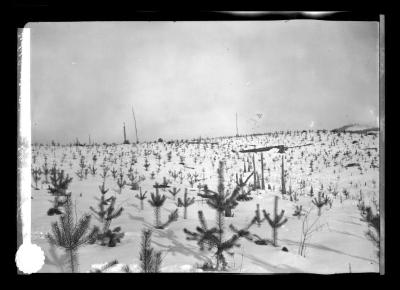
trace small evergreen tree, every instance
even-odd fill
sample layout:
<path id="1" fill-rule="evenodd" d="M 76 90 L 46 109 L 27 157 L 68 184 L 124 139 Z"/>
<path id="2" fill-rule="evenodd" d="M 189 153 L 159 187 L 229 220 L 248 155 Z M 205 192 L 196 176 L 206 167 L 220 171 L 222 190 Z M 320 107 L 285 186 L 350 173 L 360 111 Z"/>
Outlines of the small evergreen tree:
<path id="1" fill-rule="evenodd" d="M 48 167 L 48 165 L 46 161 L 45 162 L 43 166 L 43 172 L 45 179 L 43 183 L 46 184 L 48 184 L 49 183 L 48 178 L 50 171 Z"/>
<path id="2" fill-rule="evenodd" d="M 197 194 L 200 196 L 207 199 L 207 204 L 211 207 L 217 210 L 221 210 L 225 213 L 225 217 L 233 217 L 232 209 L 238 205 L 237 198 L 239 195 L 242 188 L 247 182 L 253 174 L 253 173 L 249 175 L 247 179 L 242 183 L 237 185 L 231 194 L 227 191 L 225 194 L 224 179 L 224 163 L 221 161 L 219 165 L 218 174 L 218 181 L 219 179 L 218 188 L 218 192 L 213 191 L 209 190 L 205 184 L 204 189 L 205 194 Z"/>
<path id="3" fill-rule="evenodd" d="M 75 225 L 72 212 L 72 202 L 70 197 L 67 197 L 64 207 L 65 213 L 60 216 L 59 224 L 58 222 L 52 223 L 52 234 L 49 233 L 45 236 L 50 244 L 64 249 L 67 255 L 71 272 L 78 272 L 78 249 L 82 246 L 96 239 L 97 230 L 93 229 L 87 236 L 86 233 L 89 228 L 91 217 L 89 214 L 84 214 Z"/>
<path id="4" fill-rule="evenodd" d="M 176 196 L 180 191 L 182 189 L 178 189 L 175 187 L 174 186 L 172 190 L 168 190 L 171 195 L 172 195 L 174 200 L 175 200 Z"/>
<path id="5" fill-rule="evenodd" d="M 97 198 L 98 201 L 99 199 L 98 210 L 95 210 L 91 205 L 90 207 L 96 218 L 103 226 L 102 230 L 96 226 L 94 227 L 98 230 L 97 240 L 102 246 L 106 245 L 110 247 L 114 247 L 124 237 L 124 233 L 122 232 L 120 227 L 116 227 L 111 232 L 110 227 L 112 220 L 120 216 L 123 210 L 123 207 L 115 208 L 116 199 L 115 195 L 106 199 L 106 194 L 109 189 L 105 189 L 104 182 L 99 188 L 101 195 L 100 199 Z M 109 206 L 106 209 L 105 206 Z"/>
<path id="6" fill-rule="evenodd" d="M 228 240 L 223 240 L 223 235 L 224 231 L 223 226 L 223 211 L 217 211 L 217 226 L 210 229 L 208 228 L 202 211 L 198 211 L 198 215 L 201 226 L 196 227 L 196 232 L 189 231 L 185 227 L 184 231 L 187 235 L 187 240 L 192 240 L 196 241 L 202 251 L 206 249 L 210 251 L 214 249 L 215 252 L 213 256 L 216 258 L 216 262 L 215 266 L 210 266 L 207 268 L 214 270 L 226 270 L 227 264 L 226 259 L 224 255 L 225 252 L 233 256 L 233 253 L 229 251 L 235 247 L 239 247 L 238 241 L 241 237 L 246 235 L 246 231 L 239 231 L 235 234 L 231 236 Z"/>
<path id="7" fill-rule="evenodd" d="M 37 169 L 32 169 L 32 176 L 35 183 L 35 187 L 34 188 L 35 190 L 39 190 L 38 185 L 37 185 L 39 180 L 40 182 L 42 172 L 40 168 L 35 168 Z"/>
<path id="8" fill-rule="evenodd" d="M 180 207 L 184 207 L 184 219 L 187 219 L 187 209 L 190 205 L 194 204 L 195 200 L 195 198 L 194 197 L 190 198 L 187 197 L 188 190 L 186 188 L 185 190 L 184 197 L 181 201 L 181 198 L 178 198 L 177 206 Z"/>
<path id="9" fill-rule="evenodd" d="M 318 193 L 318 197 L 315 197 L 312 201 L 312 202 L 318 209 L 318 216 L 322 215 L 321 214 L 321 208 L 329 203 L 329 198 L 323 192 L 319 191 Z"/>
<path id="10" fill-rule="evenodd" d="M 47 214 L 50 216 L 56 214 L 58 215 L 62 213 L 59 209 L 59 207 L 64 205 L 68 196 L 71 194 L 66 192 L 72 180 L 69 176 L 64 174 L 64 170 L 57 170 L 54 165 L 50 172 L 50 183 L 51 183 L 48 187 L 48 192 L 54 196 L 53 207 L 48 210 Z"/>
<path id="11" fill-rule="evenodd" d="M 237 173 L 236 176 L 236 186 L 239 186 L 240 188 L 240 192 L 237 198 L 237 201 L 248 201 L 253 199 L 251 196 L 251 189 L 249 189 L 246 191 L 245 192 L 244 188 L 246 185 L 245 181 L 244 183 L 241 175 L 239 179 Z M 251 173 L 250 176 L 251 178 L 251 175 L 254 173 Z M 248 176 L 248 178 L 247 181 L 249 178 Z"/>
<path id="12" fill-rule="evenodd" d="M 302 205 L 296 205 L 295 210 L 293 214 L 293 216 L 297 216 L 300 220 L 300 217 L 304 214 L 303 211 Z"/>
<path id="13" fill-rule="evenodd" d="M 130 182 L 130 183 L 127 184 L 129 185 L 131 190 L 138 190 L 139 188 L 139 182 L 141 181 L 140 177 L 136 176 L 132 173 L 130 173 L 127 175 Z"/>
<path id="14" fill-rule="evenodd" d="M 103 182 L 105 181 L 108 175 L 109 167 L 105 166 L 103 168 L 103 172 L 99 175 L 103 178 Z"/>
<path id="15" fill-rule="evenodd" d="M 249 201 L 253 199 L 253 197 L 251 197 L 251 189 L 248 189 L 248 191 L 242 190 L 240 194 L 239 195 L 238 194 L 237 201 Z"/>
<path id="16" fill-rule="evenodd" d="M 123 176 L 122 171 L 119 175 L 119 177 L 117 179 L 118 192 L 121 194 L 122 193 L 122 189 L 125 187 L 126 183 L 126 182 L 123 178 Z"/>
<path id="17" fill-rule="evenodd" d="M 139 194 L 136 194 L 135 197 L 140 200 L 140 209 L 143 210 L 144 208 L 144 199 L 146 199 L 146 195 L 147 191 L 146 190 L 143 194 L 142 191 L 141 186 L 139 189 L 139 192 L 140 190 Z"/>
<path id="18" fill-rule="evenodd" d="M 147 172 L 148 170 L 148 169 L 150 165 L 150 163 L 149 163 L 147 158 L 146 157 L 144 167 Z"/>
<path id="19" fill-rule="evenodd" d="M 175 182 L 178 177 L 179 176 L 177 172 L 175 171 L 174 171 L 170 173 L 171 176 L 174 180 Z"/>
<path id="20" fill-rule="evenodd" d="M 309 194 L 311 198 L 312 197 L 314 196 L 314 192 L 312 184 L 311 186 Z"/>
<path id="21" fill-rule="evenodd" d="M 92 175 L 93 176 L 97 175 L 96 174 L 97 169 L 93 163 L 92 166 L 90 168 L 90 172 Z"/>
<path id="22" fill-rule="evenodd" d="M 342 192 L 346 199 L 350 198 L 349 197 L 349 193 L 350 194 L 348 190 L 347 189 L 343 189 Z"/>
<path id="23" fill-rule="evenodd" d="M 218 270 L 225 270 L 227 266 L 227 262 L 224 253 L 232 254 L 231 250 L 235 247 L 241 246 L 237 243 L 241 237 L 246 236 L 246 230 L 238 231 L 228 239 L 224 240 L 224 211 L 232 205 L 232 200 L 229 194 L 225 194 L 223 185 L 224 179 L 223 173 L 224 169 L 224 164 L 221 160 L 219 164 L 218 174 L 219 178 L 218 193 L 212 192 L 211 194 L 207 189 L 205 195 L 202 195 L 207 198 L 207 204 L 212 208 L 216 210 L 216 226 L 209 229 L 207 225 L 202 211 L 197 212 L 201 226 L 196 227 L 196 232 L 192 232 L 185 228 L 184 231 L 186 234 L 188 240 L 195 240 L 202 251 L 206 248 L 209 250 L 215 250 L 214 256 L 216 259 L 216 265 L 211 269 Z M 238 188 L 237 192 L 239 192 Z"/>
<path id="24" fill-rule="evenodd" d="M 264 219 L 267 220 L 273 231 L 273 245 L 277 247 L 277 237 L 278 233 L 277 232 L 278 228 L 285 224 L 288 220 L 287 218 L 283 218 L 285 210 L 281 210 L 281 212 L 278 216 L 278 196 L 275 196 L 274 203 L 274 215 L 272 219 L 271 220 L 270 214 L 263 210 Z"/>
<path id="25" fill-rule="evenodd" d="M 153 251 L 155 250 L 151 247 L 151 239 L 152 231 L 149 229 L 145 229 L 143 230 L 142 231 L 142 238 L 140 254 L 140 262 L 141 260 L 140 266 L 143 273 L 156 273 L 160 272 L 161 262 L 161 252 L 157 251 Z"/>
<path id="26" fill-rule="evenodd" d="M 151 200 L 147 200 L 154 209 L 155 221 L 155 228 L 159 229 L 163 229 L 171 223 L 177 220 L 178 218 L 178 209 L 177 209 L 169 215 L 167 222 L 163 224 L 161 224 L 160 214 L 161 212 L 161 208 L 166 200 L 166 196 L 164 195 L 160 195 L 159 193 L 159 189 L 160 188 L 156 187 L 156 194 L 152 193 L 151 194 Z"/>
<path id="27" fill-rule="evenodd" d="M 83 170 L 79 170 L 74 173 L 78 176 L 78 177 L 80 181 L 82 181 L 84 176 Z"/>
<path id="28" fill-rule="evenodd" d="M 111 172 L 113 179 L 117 178 L 117 173 L 118 171 L 113 167 L 111 171 Z"/>

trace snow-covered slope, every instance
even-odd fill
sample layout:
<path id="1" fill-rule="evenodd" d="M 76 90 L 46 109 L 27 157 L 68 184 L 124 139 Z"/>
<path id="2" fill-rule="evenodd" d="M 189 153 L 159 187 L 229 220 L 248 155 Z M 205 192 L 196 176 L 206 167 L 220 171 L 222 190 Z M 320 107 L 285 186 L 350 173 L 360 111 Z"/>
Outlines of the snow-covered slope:
<path id="1" fill-rule="evenodd" d="M 215 225 L 215 211 L 197 196 L 199 183 L 207 184 L 210 189 L 216 190 L 218 182 L 217 174 L 218 160 L 226 160 L 225 188 L 231 190 L 235 182 L 235 173 L 246 175 L 254 154 L 233 153 L 232 151 L 253 144 L 261 148 L 267 144 L 282 144 L 283 140 L 287 146 L 309 143 L 316 145 L 290 149 L 284 154 L 287 190 L 290 186 L 298 195 L 299 201 L 290 201 L 288 197 L 282 198 L 279 192 L 281 181 L 281 154 L 272 151 L 264 152 L 266 190 L 252 190 L 250 201 L 241 201 L 233 210 L 234 216 L 225 219 L 227 239 L 233 234 L 228 225 L 233 224 L 238 228 L 245 227 L 253 217 L 257 204 L 268 212 L 273 212 L 274 196 L 280 196 L 278 210 L 284 209 L 288 222 L 278 230 L 278 247 L 258 245 L 245 239 L 240 240 L 240 247 L 234 249 L 234 256 L 227 255 L 229 271 L 241 273 L 280 273 L 309 272 L 314 273 L 379 272 L 379 263 L 376 246 L 367 237 L 368 224 L 362 220 L 357 205 L 360 195 L 367 202 L 379 198 L 379 168 L 373 165 L 379 164 L 379 152 L 375 150 L 360 150 L 369 147 L 378 147 L 378 137 L 373 135 L 353 134 L 334 134 L 330 132 L 294 132 L 280 134 L 214 139 L 219 145 L 193 144 L 142 143 L 136 146 L 128 145 L 87 147 L 33 147 L 35 159 L 33 167 L 43 167 L 45 155 L 50 168 L 55 161 L 58 167 L 63 169 L 74 179 L 67 191 L 71 191 L 78 217 L 89 210 L 89 206 L 96 206 L 101 181 L 102 164 L 123 171 L 125 180 L 133 158 L 137 159 L 132 166 L 134 173 L 147 178 L 139 184 L 143 191 L 154 192 L 154 182 L 162 183 L 165 176 L 169 181 L 169 186 L 181 189 L 175 200 L 167 190 L 159 190 L 168 197 L 161 211 L 162 222 L 177 207 L 176 203 L 187 187 L 189 197 L 195 197 L 196 202 L 188 208 L 188 218 L 183 220 L 183 209 L 178 207 L 179 219 L 163 230 L 153 229 L 154 217 L 153 209 L 145 199 L 144 210 L 140 210 L 140 201 L 134 196 L 139 192 L 125 187 L 120 194 L 113 192 L 117 187 L 115 178 L 108 174 L 105 185 L 109 190 L 109 195 L 117 195 L 117 205 L 124 206 L 124 211 L 120 217 L 113 221 L 111 227 L 120 226 L 126 235 L 116 247 L 107 247 L 96 244 L 79 248 L 79 272 L 88 272 L 104 263 L 117 260 L 119 264 L 109 271 L 121 271 L 123 265 L 130 265 L 131 272 L 138 272 L 142 228 L 153 228 L 152 245 L 155 249 L 162 252 L 163 260 L 161 270 L 165 272 L 186 272 L 199 271 L 196 266 L 212 259 L 213 252 L 201 251 L 196 242 L 187 240 L 183 229 L 195 230 L 199 223 L 197 212 L 202 210 L 209 226 Z M 39 245 L 46 253 L 46 260 L 41 272 L 60 272 L 66 270 L 60 261 L 63 251 L 59 249 L 52 250 L 45 238 L 45 234 L 50 231 L 51 223 L 58 220 L 58 216 L 48 216 L 46 212 L 51 205 L 52 198 L 47 191 L 43 176 L 38 185 L 39 190 L 32 190 L 32 243 Z M 318 218 L 310 194 L 311 186 L 315 195 L 321 190 L 328 194 L 333 200 L 332 207 L 324 207 L 318 223 L 321 227 L 309 238 L 305 255 L 298 254 L 303 219 L 293 216 L 295 205 L 302 205 L 305 210 L 314 208 L 310 217 L 311 223 Z M 93 166 L 93 155 L 97 155 L 97 173 L 81 180 L 76 175 L 82 155 L 87 166 Z M 249 231 L 263 238 L 271 238 L 271 229 L 266 222 L 259 227 L 254 225 Z M 201 181 L 190 184 L 188 174 L 197 174 Z M 261 173 L 260 154 L 255 154 L 256 170 Z M 172 172 L 182 172 L 183 179 L 172 177 Z M 148 171 L 143 168 L 146 157 L 150 164 Z M 359 163 L 357 167 L 345 167 L 350 163 Z M 330 189 L 336 189 L 338 193 L 334 197 Z M 347 199 L 343 193 L 344 189 L 350 193 Z M 100 224 L 93 218 L 91 226 Z M 168 152 L 172 152 L 170 161 L 168 161 Z M 181 165 L 181 156 L 185 161 Z M 281 250 L 285 246 L 288 252 Z M 161 156 L 160 163 L 156 156 Z"/>

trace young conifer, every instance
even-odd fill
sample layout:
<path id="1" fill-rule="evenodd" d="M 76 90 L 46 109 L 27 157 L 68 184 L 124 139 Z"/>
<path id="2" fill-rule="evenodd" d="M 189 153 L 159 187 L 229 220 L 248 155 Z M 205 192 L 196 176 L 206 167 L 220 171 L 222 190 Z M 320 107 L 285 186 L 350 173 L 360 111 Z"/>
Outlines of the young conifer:
<path id="1" fill-rule="evenodd" d="M 237 243 L 241 237 L 245 237 L 247 234 L 247 230 L 238 231 L 228 239 L 224 240 L 224 211 L 232 205 L 231 195 L 225 194 L 223 182 L 224 182 L 224 178 L 223 174 L 224 170 L 224 163 L 221 161 L 219 165 L 218 174 L 219 178 L 218 193 L 208 191 L 206 187 L 206 194 L 203 196 L 207 198 L 207 204 L 212 208 L 216 210 L 216 226 L 209 229 L 208 227 L 202 211 L 197 212 L 201 226 L 196 227 L 196 232 L 192 232 L 185 228 L 184 231 L 186 234 L 188 240 L 195 240 L 199 246 L 201 251 L 202 250 L 206 249 L 215 251 L 214 255 L 216 258 L 216 263 L 214 267 L 211 267 L 215 270 L 226 270 L 227 262 L 224 253 L 233 254 L 231 250 L 235 247 L 241 246 Z"/>
<path id="2" fill-rule="evenodd" d="M 187 209 L 190 205 L 194 204 L 195 200 L 194 197 L 190 198 L 187 197 L 188 190 L 186 189 L 185 188 L 184 199 L 178 198 L 177 206 L 180 207 L 184 207 L 184 219 L 187 219 Z"/>
<path id="3" fill-rule="evenodd" d="M 53 207 L 48 210 L 47 214 L 50 216 L 57 214 L 57 215 L 62 213 L 59 208 L 59 207 L 64 205 L 68 196 L 71 194 L 66 192 L 72 180 L 69 176 L 64 174 L 64 170 L 57 170 L 54 165 L 50 172 L 50 183 L 51 183 L 48 187 L 48 192 L 54 196 Z"/>
<path id="4" fill-rule="evenodd" d="M 97 231 L 95 228 L 88 234 L 86 234 L 89 228 L 91 217 L 91 215 L 87 214 L 83 215 L 75 224 L 72 211 L 72 204 L 71 197 L 68 196 L 64 205 L 65 213 L 60 216 L 59 223 L 55 221 L 52 225 L 52 234 L 48 233 L 46 237 L 49 243 L 65 250 L 68 258 L 71 272 L 78 272 L 78 248 L 96 239 Z"/>
<path id="5" fill-rule="evenodd" d="M 91 205 L 90 207 L 96 218 L 103 226 L 102 230 L 96 226 L 95 227 L 98 232 L 97 239 L 101 245 L 106 245 L 110 247 L 114 247 L 123 238 L 124 234 L 119 227 L 114 228 L 111 232 L 110 226 L 113 219 L 115 219 L 120 216 L 123 210 L 123 207 L 115 208 L 116 199 L 115 195 L 106 199 L 106 194 L 109 189 L 105 189 L 104 183 L 99 187 L 101 195 L 100 200 L 99 198 L 98 210 L 95 210 Z"/>
<path id="6" fill-rule="evenodd" d="M 171 195 L 172 195 L 174 200 L 175 200 L 176 196 L 180 191 L 182 189 L 178 189 L 175 187 L 174 186 L 172 190 L 168 190 Z"/>
<path id="7" fill-rule="evenodd" d="M 264 210 L 263 211 L 264 219 L 268 222 L 271 227 L 273 231 L 273 237 L 272 241 L 274 246 L 277 246 L 277 237 L 278 235 L 277 230 L 287 222 L 288 220 L 287 218 L 283 218 L 285 210 L 281 210 L 280 214 L 278 216 L 278 196 L 275 196 L 274 203 L 274 215 L 272 219 L 270 216 L 271 215 Z"/>
<path id="8" fill-rule="evenodd" d="M 140 254 L 140 262 L 141 260 L 140 266 L 143 273 L 156 273 L 160 272 L 161 262 L 161 252 L 157 251 L 153 251 L 155 250 L 151 247 L 151 239 L 152 231 L 149 229 L 145 229 L 143 230 L 142 231 L 142 238 Z"/>
<path id="9" fill-rule="evenodd" d="M 329 197 L 324 194 L 323 192 L 319 191 L 318 193 L 318 197 L 315 197 L 312 201 L 312 202 L 318 209 L 318 216 L 322 215 L 321 214 L 321 208 L 329 203 Z"/>
<path id="10" fill-rule="evenodd" d="M 143 194 L 142 191 L 141 186 L 139 189 L 139 194 L 136 194 L 135 197 L 140 200 L 140 209 L 143 210 L 144 208 L 144 203 L 143 201 L 147 198 L 146 195 L 147 191 L 146 190 Z"/>
<path id="11" fill-rule="evenodd" d="M 234 209 L 238 204 L 237 199 L 243 186 L 244 186 L 251 177 L 253 173 L 249 175 L 245 181 L 241 183 L 236 185 L 236 186 L 231 194 L 227 191 L 225 193 L 224 178 L 224 164 L 221 160 L 218 171 L 218 177 L 219 181 L 218 186 L 218 192 L 213 191 L 208 189 L 208 188 L 205 184 L 204 189 L 205 194 L 197 194 L 200 196 L 207 199 L 207 204 L 211 207 L 217 210 L 223 210 L 225 217 L 233 217 L 232 209 Z"/>
<path id="12" fill-rule="evenodd" d="M 156 190 L 156 194 L 152 193 L 151 194 L 151 199 L 149 200 L 148 201 L 153 208 L 154 208 L 155 222 L 155 228 L 159 229 L 163 229 L 171 223 L 177 220 L 178 218 L 178 209 L 177 209 L 169 215 L 167 222 L 163 224 L 161 224 L 160 213 L 161 215 L 161 208 L 166 200 L 166 196 L 164 195 L 160 195 L 159 192 L 159 188 L 155 186 Z"/>
<path id="13" fill-rule="evenodd" d="M 35 183 L 35 187 L 34 188 L 35 190 L 39 190 L 38 185 L 38 181 L 40 181 L 42 172 L 40 168 L 35 168 L 37 169 L 32 169 L 32 176 Z"/>

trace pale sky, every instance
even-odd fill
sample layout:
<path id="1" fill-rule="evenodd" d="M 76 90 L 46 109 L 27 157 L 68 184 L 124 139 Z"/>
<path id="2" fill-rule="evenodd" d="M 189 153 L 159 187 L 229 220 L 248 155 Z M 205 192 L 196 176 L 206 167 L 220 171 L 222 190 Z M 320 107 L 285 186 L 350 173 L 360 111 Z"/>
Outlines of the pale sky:
<path id="1" fill-rule="evenodd" d="M 160 137 L 167 140 L 209 136 L 236 135 L 235 113 L 238 112 L 239 134 L 291 129 L 330 129 L 355 122 L 375 125 L 379 110 L 378 61 L 378 22 L 295 20 L 289 21 L 121 22 L 32 23 L 27 25 L 31 30 L 31 85 L 32 141 L 69 143 L 78 138 L 82 142 L 88 142 L 88 135 L 97 142 L 123 142 L 122 126 L 125 121 L 128 140 L 135 141 L 132 106 L 135 111 L 140 141 L 150 141 Z"/>

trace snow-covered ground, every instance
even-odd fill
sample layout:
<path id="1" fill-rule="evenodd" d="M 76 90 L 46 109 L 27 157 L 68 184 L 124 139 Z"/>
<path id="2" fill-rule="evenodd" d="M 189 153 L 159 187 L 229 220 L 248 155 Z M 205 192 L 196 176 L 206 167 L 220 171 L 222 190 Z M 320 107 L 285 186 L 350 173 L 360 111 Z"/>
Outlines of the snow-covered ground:
<path id="1" fill-rule="evenodd" d="M 188 218 L 183 220 L 183 208 L 179 207 L 179 219 L 162 230 L 153 228 L 154 218 L 153 209 L 145 199 L 144 210 L 140 210 L 140 200 L 134 197 L 138 192 L 126 186 L 120 194 L 115 192 L 117 184 L 109 171 L 105 186 L 110 189 L 108 196 L 117 195 L 117 204 L 125 207 L 122 215 L 111 223 L 111 227 L 121 226 L 125 236 L 116 247 L 107 247 L 95 244 L 79 248 L 79 272 L 88 272 L 99 265 L 116 259 L 121 264 L 127 264 L 134 273 L 139 271 L 139 253 L 142 229 L 146 227 L 153 229 L 152 246 L 157 250 L 162 251 L 163 259 L 161 270 L 165 272 L 184 272 L 199 271 L 195 266 L 211 259 L 212 253 L 199 250 L 196 242 L 187 240 L 183 228 L 194 231 L 199 224 L 197 212 L 202 210 L 209 226 L 214 225 L 215 213 L 198 195 L 198 183 L 207 184 L 210 189 L 216 190 L 218 161 L 226 160 L 225 188 L 232 190 L 235 184 L 235 174 L 249 175 L 242 170 L 252 163 L 252 153 L 236 153 L 231 151 L 282 144 L 289 146 L 313 143 L 309 146 L 290 149 L 285 152 L 286 188 L 298 193 L 299 201 L 295 202 L 281 196 L 280 192 L 281 178 L 281 154 L 274 150 L 264 152 L 266 190 L 253 190 L 251 201 L 241 201 L 233 211 L 234 217 L 225 218 L 226 237 L 233 235 L 228 226 L 233 223 L 238 229 L 248 224 L 254 216 L 257 204 L 268 212 L 273 212 L 274 196 L 279 196 L 279 212 L 282 208 L 289 220 L 284 226 L 278 229 L 278 247 L 259 245 L 245 239 L 240 239 L 240 247 L 235 248 L 233 256 L 227 256 L 230 272 L 265 273 L 309 272 L 316 273 L 379 272 L 379 262 L 376 245 L 365 236 L 368 226 L 361 218 L 357 205 L 360 192 L 366 202 L 379 199 L 379 150 L 367 149 L 379 147 L 378 137 L 373 135 L 349 134 L 343 133 L 339 135 L 328 132 L 302 132 L 287 134 L 283 132 L 269 135 L 209 139 L 219 145 L 148 143 L 132 145 L 79 147 L 33 146 L 33 154 L 36 159 L 32 168 L 43 167 L 45 155 L 50 168 L 55 160 L 58 168 L 64 169 L 73 179 L 70 188 L 78 217 L 85 213 L 90 213 L 89 206 L 96 207 L 101 183 L 102 163 L 113 169 L 123 169 L 125 180 L 130 166 L 135 174 L 146 177 L 140 184 L 142 191 L 155 192 L 154 182 L 162 183 L 164 177 L 170 181 L 168 186 L 182 189 L 174 200 L 168 189 L 159 191 L 168 197 L 161 211 L 161 218 L 164 222 L 170 213 L 177 208 L 176 202 L 178 197 L 182 198 L 186 187 L 190 196 L 196 197 L 196 202 L 188 208 Z M 58 220 L 58 216 L 48 216 L 47 211 L 51 206 L 52 199 L 42 176 L 38 190 L 32 189 L 32 242 L 38 245 L 45 251 L 46 261 L 40 272 L 59 272 L 63 270 L 57 261 L 62 256 L 63 250 L 51 248 L 44 235 L 50 230 L 51 223 Z M 312 185 L 315 197 L 320 189 L 330 195 L 333 201 L 332 207 L 326 206 L 316 224 L 321 228 L 314 232 L 307 245 L 304 257 L 298 254 L 303 218 L 293 216 L 295 205 L 302 205 L 305 210 L 312 208 L 309 218 L 311 223 L 317 219 L 317 211 L 309 194 Z M 80 156 L 84 156 L 86 165 L 98 168 L 96 175 L 89 174 L 81 180 L 75 173 L 79 168 Z M 271 229 L 266 222 L 260 226 L 254 225 L 249 231 L 263 238 L 271 239 Z M 188 173 L 198 175 L 199 182 L 194 183 L 193 188 L 189 183 Z M 261 172 L 260 153 L 256 153 L 256 171 Z M 179 177 L 175 179 L 170 175 L 174 171 L 183 173 L 182 184 Z M 333 198 L 328 189 L 337 189 L 338 195 Z M 144 170 L 145 157 L 150 164 L 148 171 Z M 350 193 L 347 200 L 343 195 L 344 188 Z M 122 265 L 116 265 L 109 271 L 118 271 Z M 155 153 L 161 156 L 159 168 Z M 302 181 L 306 184 L 304 189 L 299 188 Z M 93 217 L 91 224 L 99 224 Z M 171 161 L 166 157 L 171 151 Z M 97 158 L 95 164 L 92 159 L 95 154 Z M 250 178 L 248 185 L 252 184 L 254 178 Z M 132 155 L 136 160 L 132 166 Z M 155 179 L 150 179 L 153 171 Z M 288 251 L 282 251 L 282 247 L 286 247 Z M 358 165 L 346 167 L 352 163 Z"/>

